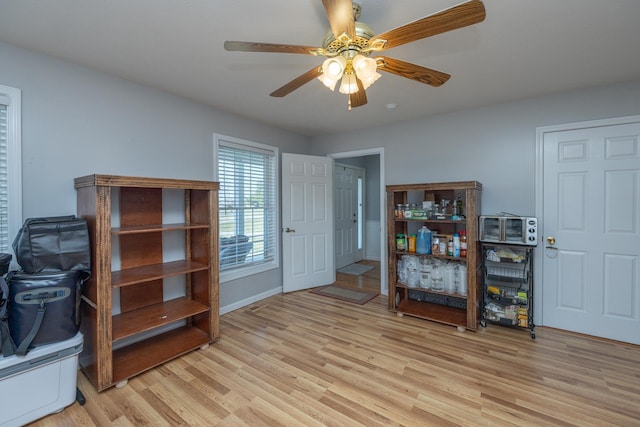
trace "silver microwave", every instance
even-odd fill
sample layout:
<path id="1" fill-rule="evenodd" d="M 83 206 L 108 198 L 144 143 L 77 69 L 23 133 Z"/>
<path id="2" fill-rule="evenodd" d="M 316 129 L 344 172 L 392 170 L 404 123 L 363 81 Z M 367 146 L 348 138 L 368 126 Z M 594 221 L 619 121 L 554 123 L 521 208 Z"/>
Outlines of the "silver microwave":
<path id="1" fill-rule="evenodd" d="M 537 218 L 533 217 L 505 216 L 496 216 L 480 216 L 479 221 L 479 240 L 482 242 L 535 246 L 538 244 L 537 226 Z"/>

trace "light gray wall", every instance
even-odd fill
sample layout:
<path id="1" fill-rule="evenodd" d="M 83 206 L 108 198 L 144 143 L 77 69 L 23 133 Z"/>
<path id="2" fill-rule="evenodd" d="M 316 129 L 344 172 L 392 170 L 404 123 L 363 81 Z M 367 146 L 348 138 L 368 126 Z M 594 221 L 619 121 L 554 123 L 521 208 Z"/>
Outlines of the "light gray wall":
<path id="1" fill-rule="evenodd" d="M 640 80 L 623 84 L 599 87 L 450 113 L 355 132 L 321 136 L 313 138 L 313 154 L 322 155 L 327 153 L 346 152 L 384 147 L 385 164 L 384 168 L 385 184 L 421 183 L 477 180 L 483 184 L 481 214 L 492 214 L 504 211 L 522 215 L 536 216 L 535 200 L 536 128 L 539 127 L 640 114 Z M 539 269 L 534 277 L 534 292 L 539 296 Z M 535 316 L 539 324 L 541 317 L 541 305 L 537 305 Z M 544 235 L 544 224 L 540 224 L 539 233 Z M 535 256 L 540 257 L 540 246 Z"/>
<path id="2" fill-rule="evenodd" d="M 380 206 L 383 201 L 381 200 L 380 187 L 381 183 L 380 168 L 380 155 L 368 155 L 363 158 L 364 160 L 366 172 L 365 207 L 366 228 L 365 237 L 365 258 L 371 260 L 382 260 L 381 247 L 381 240 L 382 220 L 380 217 Z"/>
<path id="3" fill-rule="evenodd" d="M 281 152 L 308 154 L 310 150 L 310 139 L 207 107 L 197 103 L 80 66 L 0 43 L 0 84 L 22 89 L 22 148 L 23 218 L 76 213 L 76 195 L 73 185 L 73 178 L 95 173 L 187 179 L 209 180 L 213 178 L 213 134 L 218 133 L 280 147 Z M 283 273 L 278 269 L 248 278 L 222 284 L 220 292 L 222 307 L 231 306 L 249 298 L 280 290 Z"/>
<path id="4" fill-rule="evenodd" d="M 534 175 L 536 127 L 572 122 L 640 114 L 640 81 L 571 92 L 440 115 L 362 131 L 309 138 L 280 130 L 86 68 L 0 43 L 0 84 L 22 89 L 23 173 L 23 216 L 27 217 L 68 214 L 75 211 L 74 177 L 95 173 L 210 180 L 213 174 L 212 135 L 218 133 L 277 146 L 284 152 L 319 155 L 381 147 L 385 147 L 385 184 L 466 180 L 477 180 L 483 183 L 482 213 L 511 212 L 530 215 L 535 213 Z M 280 269 L 221 285 L 221 306 L 233 306 L 259 295 L 268 295 L 280 288 L 282 274 Z"/>
<path id="5" fill-rule="evenodd" d="M 322 155 L 328 153 L 354 151 L 377 147 L 385 147 L 385 184 L 396 184 L 476 180 L 483 184 L 481 213 L 490 214 L 506 211 L 523 215 L 535 215 L 535 159 L 536 127 L 640 114 L 640 80 L 631 83 L 600 87 L 444 114 L 356 132 L 329 135 L 313 138 L 313 154 Z"/>
<path id="6" fill-rule="evenodd" d="M 381 202 L 380 197 L 380 174 L 379 155 L 369 155 L 363 157 L 364 161 L 364 167 L 366 170 L 366 178 L 365 199 L 366 207 L 365 211 L 367 220 L 375 220 L 380 221 L 380 211 L 379 207 Z"/>

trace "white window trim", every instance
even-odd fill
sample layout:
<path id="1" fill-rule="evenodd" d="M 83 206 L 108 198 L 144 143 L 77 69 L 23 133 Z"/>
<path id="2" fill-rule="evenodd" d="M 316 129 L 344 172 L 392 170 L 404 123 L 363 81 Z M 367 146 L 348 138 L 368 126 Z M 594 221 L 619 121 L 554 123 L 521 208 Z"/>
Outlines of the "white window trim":
<path id="1" fill-rule="evenodd" d="M 8 153 L 8 182 L 9 192 L 8 196 L 9 208 L 8 228 L 10 239 L 17 234 L 22 224 L 22 201 L 21 142 L 21 91 L 16 88 L 0 85 L 0 101 L 7 106 L 7 131 Z M 14 256 L 12 260 L 12 268 L 17 268 L 17 264 Z M 9 248 L 9 253 L 13 253 L 12 248 Z"/>
<path id="2" fill-rule="evenodd" d="M 280 264 L 280 240 L 279 236 L 280 224 L 280 213 L 279 190 L 280 186 L 279 167 L 279 151 L 278 147 L 268 145 L 224 135 L 215 133 L 213 136 L 213 162 L 214 180 L 218 181 L 219 173 L 218 169 L 219 147 L 220 142 L 224 142 L 236 144 L 269 151 L 274 153 L 275 189 L 275 228 L 274 233 L 275 251 L 274 258 L 271 262 L 235 269 L 220 273 L 219 277 L 220 283 L 224 283 L 263 272 L 279 268 Z"/>

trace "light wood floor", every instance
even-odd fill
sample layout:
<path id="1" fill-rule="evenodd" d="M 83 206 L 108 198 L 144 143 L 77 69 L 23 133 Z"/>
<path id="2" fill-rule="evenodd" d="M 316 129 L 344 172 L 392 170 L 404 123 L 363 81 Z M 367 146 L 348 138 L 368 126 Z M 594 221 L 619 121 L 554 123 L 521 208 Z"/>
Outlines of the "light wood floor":
<path id="1" fill-rule="evenodd" d="M 122 389 L 112 388 L 98 395 L 81 373 L 78 383 L 88 402 L 83 406 L 76 404 L 32 424 L 38 426 L 167 426 L 171 425 L 300 426 L 328 425 L 337 426 L 640 426 L 640 347 L 589 338 L 551 329 L 536 328 L 537 339 L 531 340 L 527 331 L 493 326 L 475 332 L 458 332 L 455 328 L 409 317 L 400 318 L 388 312 L 386 298 L 381 296 L 360 306 L 301 291 L 291 294 L 274 296 L 221 317 L 221 339 L 206 350 L 198 350 L 134 378 Z M 359 289 L 379 289 L 379 269 L 358 277 L 339 274 L 339 281 Z"/>

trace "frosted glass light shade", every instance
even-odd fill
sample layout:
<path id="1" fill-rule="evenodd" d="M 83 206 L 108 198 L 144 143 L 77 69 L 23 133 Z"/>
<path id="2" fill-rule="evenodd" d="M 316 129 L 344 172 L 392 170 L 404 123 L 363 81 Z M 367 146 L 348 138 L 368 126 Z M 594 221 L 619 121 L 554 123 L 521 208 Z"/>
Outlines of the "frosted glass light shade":
<path id="1" fill-rule="evenodd" d="M 352 73 L 343 75 L 341 85 L 338 92 L 345 94 L 352 94 L 358 92 L 358 88 L 356 80 L 356 76 Z"/>
<path id="2" fill-rule="evenodd" d="M 321 74 L 318 78 L 324 85 L 332 91 L 334 90 L 338 80 L 334 80 L 330 78 L 328 78 L 326 74 Z"/>
<path id="3" fill-rule="evenodd" d="M 364 89 L 366 89 L 370 86 L 381 77 L 381 73 L 374 72 L 372 75 L 364 79 L 362 77 L 361 79 Z"/>
<path id="4" fill-rule="evenodd" d="M 346 60 L 343 56 L 338 56 L 333 58 L 329 58 L 325 60 L 322 67 L 323 74 L 317 78 L 328 88 L 333 91 L 338 81 L 342 76 L 344 72 L 346 65 Z"/>
<path id="5" fill-rule="evenodd" d="M 354 58 L 352 62 L 356 74 L 363 84 L 363 87 L 366 89 L 378 79 L 382 76 L 377 72 L 377 63 L 375 59 L 363 56 L 358 54 Z"/>
<path id="6" fill-rule="evenodd" d="M 329 78 L 333 80 L 339 80 L 343 73 L 346 66 L 346 59 L 340 55 L 335 57 L 326 59 L 323 64 L 323 73 Z"/>

